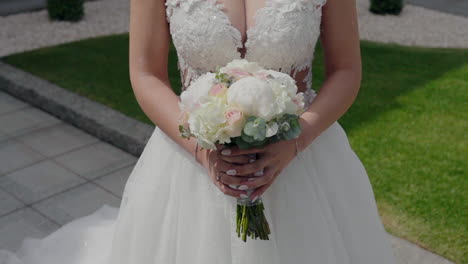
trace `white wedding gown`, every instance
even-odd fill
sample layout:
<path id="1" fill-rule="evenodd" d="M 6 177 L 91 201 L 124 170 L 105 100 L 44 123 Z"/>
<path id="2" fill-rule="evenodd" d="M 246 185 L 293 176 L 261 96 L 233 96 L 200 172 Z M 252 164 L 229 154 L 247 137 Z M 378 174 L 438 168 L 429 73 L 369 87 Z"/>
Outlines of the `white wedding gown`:
<path id="1" fill-rule="evenodd" d="M 372 188 L 363 165 L 350 147 L 346 134 L 336 121 L 286 167 L 263 196 L 265 211 L 272 233 L 268 241 L 255 240 L 241 241 L 235 234 L 235 199 L 221 193 L 209 179 L 205 170 L 185 150 L 175 143 L 158 128 L 155 129 L 126 184 L 120 209 L 105 205 L 91 215 L 74 220 L 43 239 L 26 239 L 18 253 L 0 251 L 0 264 L 252 264 L 396 264 L 393 253 L 378 213 Z M 325 0 L 267 0 L 265 6 L 257 11 L 255 25 L 247 31 L 246 59 L 257 62 L 265 67 L 286 72 L 310 68 L 315 45 L 319 34 L 322 7 Z M 167 18 L 179 59 L 179 65 L 185 86 L 202 74 L 241 56 L 237 49 L 242 46 L 240 32 L 230 24 L 228 17 L 213 0 L 167 0 L 166 4 Z M 309 105 L 316 95 L 311 89 L 311 74 L 304 78 L 308 88 L 307 97 Z"/>

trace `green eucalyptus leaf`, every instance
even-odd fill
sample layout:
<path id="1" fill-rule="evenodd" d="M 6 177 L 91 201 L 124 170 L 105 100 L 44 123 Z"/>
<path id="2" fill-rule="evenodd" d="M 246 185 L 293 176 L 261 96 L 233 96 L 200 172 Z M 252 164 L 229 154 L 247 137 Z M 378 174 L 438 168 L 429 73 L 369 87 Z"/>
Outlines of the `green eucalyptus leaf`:
<path id="1" fill-rule="evenodd" d="M 266 121 L 262 118 L 248 118 L 243 130 L 244 133 L 249 136 L 253 137 L 255 141 L 260 141 L 264 140 L 266 136 L 267 126 Z"/>
<path id="2" fill-rule="evenodd" d="M 282 135 L 283 139 L 288 140 L 296 138 L 300 135 L 301 129 L 300 124 L 297 117 L 295 118 L 290 118 L 288 121 L 288 123 L 286 123 L 288 128 L 287 130 L 282 130 Z"/>
<path id="3" fill-rule="evenodd" d="M 241 136 L 241 137 L 243 140 L 244 141 L 250 143 L 252 143 L 256 141 L 254 137 L 252 136 L 247 135 L 244 131 L 242 131 Z"/>

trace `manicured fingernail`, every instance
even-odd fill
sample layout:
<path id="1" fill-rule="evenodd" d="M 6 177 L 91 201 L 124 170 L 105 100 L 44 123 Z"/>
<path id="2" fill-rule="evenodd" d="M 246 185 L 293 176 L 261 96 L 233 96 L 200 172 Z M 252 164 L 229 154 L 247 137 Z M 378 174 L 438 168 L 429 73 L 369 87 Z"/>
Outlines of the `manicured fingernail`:
<path id="1" fill-rule="evenodd" d="M 249 163 L 251 163 L 255 162 L 255 159 L 251 159 L 250 158 Z"/>
<path id="2" fill-rule="evenodd" d="M 229 175 L 233 176 L 236 175 L 237 171 L 235 169 L 231 169 L 227 171 L 226 174 Z"/>
<path id="3" fill-rule="evenodd" d="M 237 189 L 237 185 L 231 184 L 229 186 L 234 189 Z"/>
<path id="4" fill-rule="evenodd" d="M 256 178 L 249 178 L 248 181 L 252 181 L 256 180 Z"/>
<path id="5" fill-rule="evenodd" d="M 259 171 L 258 171 L 254 173 L 255 176 L 259 176 L 263 175 L 264 171 L 263 173 L 263 170 Z"/>
<path id="6" fill-rule="evenodd" d="M 240 197 L 242 198 L 246 198 L 249 196 L 245 194 L 240 194 Z"/>
<path id="7" fill-rule="evenodd" d="M 224 155 L 230 155 L 231 154 L 231 150 L 229 149 L 225 149 L 221 151 L 221 154 Z"/>
<path id="8" fill-rule="evenodd" d="M 249 187 L 246 185 L 242 185 L 238 187 L 238 190 L 247 190 Z"/>
<path id="9" fill-rule="evenodd" d="M 255 196 L 252 200 L 252 202 L 255 202 L 257 200 L 258 196 Z"/>

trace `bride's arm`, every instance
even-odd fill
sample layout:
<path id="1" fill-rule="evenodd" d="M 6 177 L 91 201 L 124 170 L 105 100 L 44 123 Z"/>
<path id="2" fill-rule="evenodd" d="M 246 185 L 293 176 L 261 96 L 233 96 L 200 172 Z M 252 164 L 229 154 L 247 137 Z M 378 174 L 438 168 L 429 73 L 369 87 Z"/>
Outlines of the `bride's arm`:
<path id="1" fill-rule="evenodd" d="M 319 135 L 343 115 L 355 100 L 361 83 L 361 59 L 355 0 L 328 0 L 322 11 L 322 29 L 321 40 L 325 54 L 326 66 L 326 79 L 317 96 L 307 110 L 299 117 L 302 128 L 301 134 L 297 140 L 298 150 L 301 151 L 305 148 Z M 236 149 L 227 155 L 231 156 L 242 155 L 250 153 L 256 153 L 261 157 L 254 162 L 238 166 L 231 166 L 238 175 L 247 175 L 256 171 L 263 172 L 263 176 L 241 183 L 256 189 L 251 195 L 253 200 L 263 194 L 281 172 L 295 156 L 296 148 L 294 140 L 283 140 L 268 145 L 261 149 L 252 149 L 244 150 Z"/>
<path id="2" fill-rule="evenodd" d="M 326 79 L 317 96 L 307 111 L 301 115 L 300 121 L 303 131 L 298 139 L 298 146 L 301 151 L 308 145 L 319 135 L 344 114 L 353 103 L 358 93 L 361 82 L 361 59 L 358 26 L 355 0 L 328 0 L 322 11 L 322 21 L 321 42 L 324 50 L 326 71 Z"/>
<path id="3" fill-rule="evenodd" d="M 178 125 L 177 121 L 180 111 L 178 104 L 179 98 L 173 91 L 170 84 L 168 76 L 168 59 L 170 35 L 166 19 L 165 6 L 165 1 L 161 0 L 130 0 L 130 22 L 129 61 L 130 79 L 135 96 L 140 106 L 151 121 L 176 142 L 193 155 L 195 154 L 195 145 L 196 143 L 194 139 L 187 140 L 179 136 Z"/>
<path id="4" fill-rule="evenodd" d="M 140 106 L 147 116 L 165 133 L 186 150 L 194 156 L 195 152 L 196 141 L 193 137 L 189 140 L 179 137 L 178 124 L 178 119 L 180 112 L 178 104 L 179 98 L 171 88 L 168 76 L 168 62 L 169 42 L 170 38 L 168 25 L 166 21 L 165 0 L 130 0 L 130 42 L 129 53 L 130 77 L 133 91 Z M 197 161 L 207 169 L 209 177 L 213 182 L 223 193 L 236 197 L 247 194 L 245 190 L 236 190 L 231 188 L 223 181 L 218 180 L 217 176 L 222 172 L 226 172 L 230 168 L 228 162 L 220 159 L 219 151 L 202 149 L 197 154 Z M 248 157 L 234 157 L 231 162 L 243 164 L 248 162 Z M 229 178 L 227 174 L 223 179 Z"/>

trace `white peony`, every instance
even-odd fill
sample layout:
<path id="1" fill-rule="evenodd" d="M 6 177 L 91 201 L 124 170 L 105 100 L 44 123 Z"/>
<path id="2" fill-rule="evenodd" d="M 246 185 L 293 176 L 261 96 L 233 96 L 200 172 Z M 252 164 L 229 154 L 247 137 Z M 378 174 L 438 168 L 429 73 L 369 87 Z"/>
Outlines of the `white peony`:
<path id="1" fill-rule="evenodd" d="M 207 97 L 210 90 L 215 83 L 215 74 L 210 72 L 209 72 L 194 80 L 191 84 L 186 90 L 181 93 L 180 97 L 181 101 L 179 102 L 179 106 L 182 111 L 191 112 L 196 109 L 199 105 L 201 101 L 203 101 L 204 97 Z"/>
<path id="2" fill-rule="evenodd" d="M 268 122 L 277 112 L 275 101 L 275 97 L 274 92 L 268 82 L 250 76 L 241 79 L 233 83 L 229 88 L 227 94 L 227 101 L 230 106 L 236 107 L 242 111 L 246 116 L 255 116 L 263 118 Z"/>
<path id="3" fill-rule="evenodd" d="M 262 72 L 264 72 L 271 76 L 273 78 L 274 82 L 279 83 L 283 85 L 282 90 L 285 90 L 288 94 L 289 96 L 294 97 L 297 92 L 298 87 L 297 89 L 296 81 L 288 74 L 276 71 L 270 70 L 266 70 Z"/>
<path id="4" fill-rule="evenodd" d="M 281 115 L 286 113 L 291 114 L 296 114 L 298 109 L 298 105 L 294 103 L 293 98 L 295 98 L 296 94 L 292 94 L 290 93 L 291 89 L 290 87 L 286 86 L 275 80 L 271 81 L 270 81 L 272 89 L 273 90 L 275 95 L 276 111 L 275 115 Z"/>
<path id="5" fill-rule="evenodd" d="M 230 138 L 224 130 L 226 120 L 224 115 L 227 105 L 224 97 L 207 97 L 205 101 L 195 110 L 191 112 L 188 121 L 191 133 L 195 135 L 200 145 L 205 148 L 216 149 L 215 144 L 217 141 L 221 144 L 230 142 Z"/>
<path id="6" fill-rule="evenodd" d="M 231 69 L 240 69 L 245 71 L 251 73 L 261 70 L 263 70 L 264 69 L 255 62 L 250 62 L 245 59 L 234 59 L 225 66 L 219 69 L 221 73 L 225 73 Z"/>

